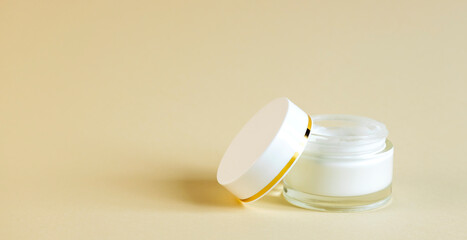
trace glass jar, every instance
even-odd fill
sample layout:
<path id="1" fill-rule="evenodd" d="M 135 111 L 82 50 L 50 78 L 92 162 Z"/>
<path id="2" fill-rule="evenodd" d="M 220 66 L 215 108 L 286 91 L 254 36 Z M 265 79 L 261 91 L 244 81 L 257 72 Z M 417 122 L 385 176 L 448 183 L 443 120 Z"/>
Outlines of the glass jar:
<path id="1" fill-rule="evenodd" d="M 368 118 L 348 115 L 319 115 L 312 116 L 313 124 L 305 149 L 295 165 L 285 177 L 283 181 L 284 185 L 283 194 L 286 200 L 294 205 L 305 208 L 323 211 L 329 211 L 348 212 L 368 210 L 378 208 L 387 204 L 391 198 L 391 187 L 393 168 L 393 146 L 387 138 L 388 132 L 384 124 Z"/>
<path id="2" fill-rule="evenodd" d="M 244 203 L 252 203 L 261 199 L 282 181 L 284 186 L 283 194 L 288 202 L 300 207 L 324 211 L 353 212 L 373 209 L 381 207 L 390 202 L 393 165 L 393 146 L 387 138 L 388 132 L 384 124 L 368 118 L 346 115 L 324 115 L 310 116 L 287 98 L 279 98 L 272 101 L 256 113 L 243 127 L 230 144 L 220 162 L 217 173 L 218 182 Z"/>

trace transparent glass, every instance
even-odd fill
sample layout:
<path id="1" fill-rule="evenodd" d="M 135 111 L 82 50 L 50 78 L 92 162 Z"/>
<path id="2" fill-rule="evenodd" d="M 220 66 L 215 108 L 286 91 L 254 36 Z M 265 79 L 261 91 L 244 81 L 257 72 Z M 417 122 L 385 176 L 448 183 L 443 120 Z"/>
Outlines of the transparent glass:
<path id="1" fill-rule="evenodd" d="M 300 207 L 322 211 L 353 212 L 381 208 L 390 202 L 393 164 L 393 146 L 387 138 L 388 132 L 384 124 L 368 118 L 346 115 L 318 115 L 312 117 L 313 123 L 309 139 L 304 151 L 293 168 L 284 179 L 284 189 L 283 194 L 286 200 L 293 204 Z"/>
<path id="2" fill-rule="evenodd" d="M 359 196 L 352 196 L 342 197 L 317 195 L 296 190 L 284 184 L 283 194 L 286 200 L 296 206 L 309 209 L 321 211 L 342 212 L 355 212 L 371 210 L 381 208 L 390 203 L 391 199 L 392 188 L 391 185 L 377 192 Z"/>

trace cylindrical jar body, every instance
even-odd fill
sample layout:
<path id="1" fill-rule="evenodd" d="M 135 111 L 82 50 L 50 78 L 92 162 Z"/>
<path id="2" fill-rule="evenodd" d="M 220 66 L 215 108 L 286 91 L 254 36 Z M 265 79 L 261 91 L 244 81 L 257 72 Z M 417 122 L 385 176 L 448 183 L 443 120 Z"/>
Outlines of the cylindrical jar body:
<path id="1" fill-rule="evenodd" d="M 388 203 L 391 197 L 391 186 L 393 171 L 393 146 L 387 138 L 388 133 L 384 124 L 368 118 L 345 115 L 320 115 L 312 117 L 313 125 L 309 140 L 303 153 L 294 167 L 284 179 L 284 196 L 291 203 L 301 207 L 325 211 L 339 211 L 343 212 L 368 210 L 384 206 Z"/>

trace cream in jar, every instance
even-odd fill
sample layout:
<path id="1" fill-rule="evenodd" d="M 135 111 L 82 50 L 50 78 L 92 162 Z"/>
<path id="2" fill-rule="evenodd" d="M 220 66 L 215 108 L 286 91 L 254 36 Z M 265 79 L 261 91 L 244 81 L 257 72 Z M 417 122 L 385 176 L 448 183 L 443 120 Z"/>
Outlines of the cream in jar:
<path id="1" fill-rule="evenodd" d="M 383 206 L 390 200 L 393 163 L 393 148 L 391 142 L 387 138 L 388 132 L 384 124 L 368 118 L 348 115 L 312 115 L 313 125 L 307 144 L 302 154 L 294 167 L 284 179 L 284 195 L 287 201 L 297 206 L 319 210 L 332 211 L 358 211 L 371 209 Z"/>

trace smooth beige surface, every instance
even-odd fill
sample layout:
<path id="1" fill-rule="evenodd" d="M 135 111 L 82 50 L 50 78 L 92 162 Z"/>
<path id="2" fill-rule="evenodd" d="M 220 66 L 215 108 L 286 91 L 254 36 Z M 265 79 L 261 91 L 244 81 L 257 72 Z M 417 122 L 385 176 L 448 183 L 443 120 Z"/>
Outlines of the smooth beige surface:
<path id="1" fill-rule="evenodd" d="M 467 239 L 467 1 L 187 1 L 4 1 L 0 3 L 0 239 L 294 239 Z M 243 206 L 215 182 L 215 174 L 222 154 L 236 133 L 252 114 L 272 99 L 285 95 L 310 114 L 341 113 L 367 116 L 386 123 L 395 148 L 394 202 L 380 211 L 352 214 L 322 213 L 298 209 L 272 195 L 252 205 Z"/>

